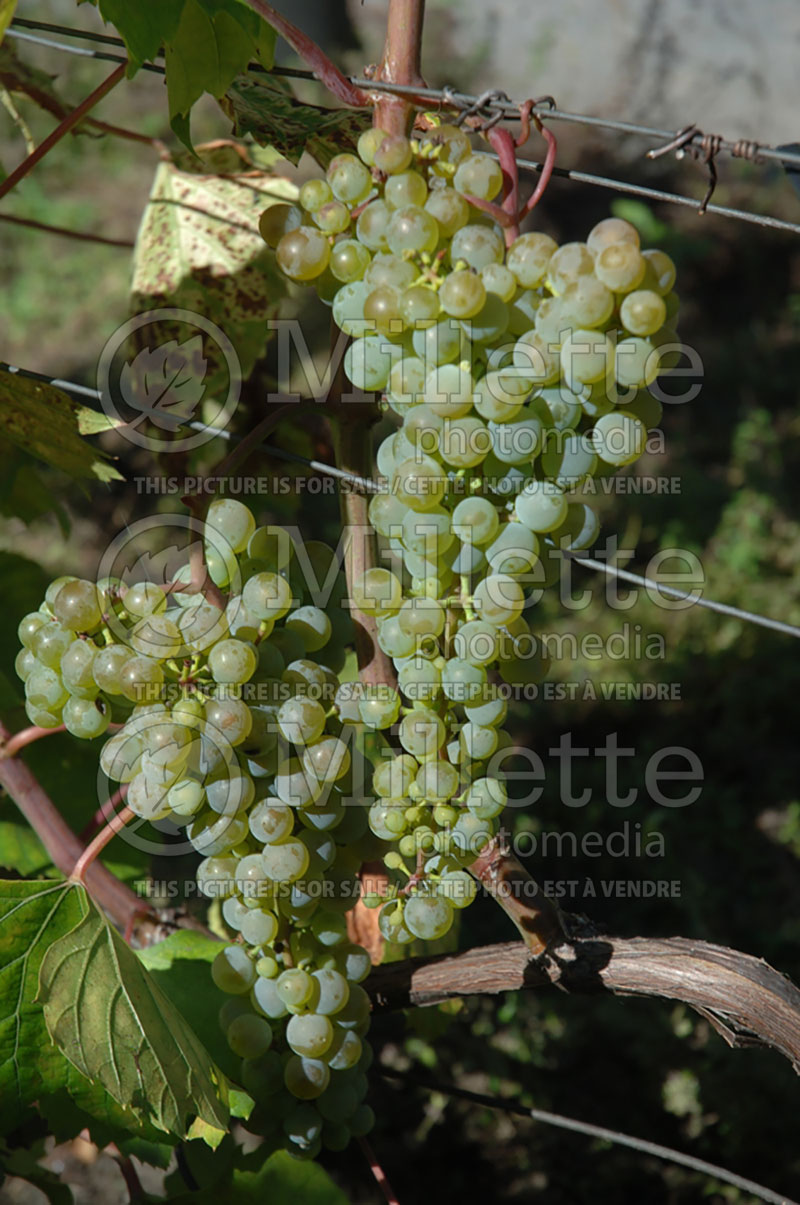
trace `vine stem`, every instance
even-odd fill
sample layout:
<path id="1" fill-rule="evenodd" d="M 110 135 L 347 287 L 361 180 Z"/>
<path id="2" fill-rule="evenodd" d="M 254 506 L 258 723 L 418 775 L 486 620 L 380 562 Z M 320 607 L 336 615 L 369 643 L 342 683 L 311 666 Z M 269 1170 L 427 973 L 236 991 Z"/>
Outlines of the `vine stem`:
<path id="1" fill-rule="evenodd" d="M 94 835 L 109 819 L 114 813 L 117 806 L 125 800 L 130 784 L 122 784 L 96 811 L 79 835 L 79 839 L 84 842 L 92 839 Z"/>
<path id="2" fill-rule="evenodd" d="M 39 145 L 0 185 L 0 199 L 7 195 L 66 134 L 77 125 L 86 114 L 124 77 L 128 63 L 121 64 L 79 105 L 62 120 L 59 124 Z"/>
<path id="3" fill-rule="evenodd" d="M 64 724 L 51 728 L 46 728 L 34 725 L 21 730 L 14 735 L 4 744 L 0 748 L 0 759 L 12 758 L 23 748 L 34 742 L 54 734 L 66 731 Z"/>
<path id="4" fill-rule="evenodd" d="M 425 0 L 389 0 L 386 41 L 382 60 L 375 75 L 376 81 L 409 86 L 426 86 L 420 69 L 422 33 L 424 18 Z M 380 93 L 375 102 L 374 125 L 390 134 L 407 134 L 412 107 L 407 98 Z"/>
<path id="5" fill-rule="evenodd" d="M 131 808 L 126 805 L 117 813 L 111 816 L 104 827 L 83 851 L 75 863 L 70 874 L 70 879 L 83 885 L 86 873 L 98 855 L 112 839 L 116 835 L 125 827 L 135 814 Z"/>
<path id="6" fill-rule="evenodd" d="M 389 1205 L 401 1205 L 384 1171 L 367 1139 L 362 1136 L 358 1141 L 374 1177 Z"/>

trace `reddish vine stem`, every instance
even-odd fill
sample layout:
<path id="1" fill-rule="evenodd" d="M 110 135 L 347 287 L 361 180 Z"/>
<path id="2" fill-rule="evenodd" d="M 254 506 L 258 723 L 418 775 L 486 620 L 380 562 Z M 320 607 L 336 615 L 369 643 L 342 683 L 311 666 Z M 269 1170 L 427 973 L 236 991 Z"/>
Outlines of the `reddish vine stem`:
<path id="1" fill-rule="evenodd" d="M 10 738 L 4 745 L 0 745 L 0 760 L 14 757 L 19 751 L 30 744 L 43 738 L 66 730 L 64 724 L 51 728 L 45 728 L 35 725 L 22 729 Z"/>
<path id="2" fill-rule="evenodd" d="M 376 81 L 411 86 L 426 86 L 420 70 L 422 33 L 424 17 L 425 0 L 389 0 L 387 34 L 382 61 L 375 74 Z M 408 99 L 380 92 L 375 99 L 374 126 L 392 134 L 407 134 L 412 107 Z"/>
<path id="3" fill-rule="evenodd" d="M 358 1140 L 373 1175 L 389 1205 L 401 1205 L 384 1171 L 367 1139 L 362 1136 Z"/>
<path id="4" fill-rule="evenodd" d="M 105 847 L 127 824 L 135 814 L 127 805 L 117 813 L 110 817 L 105 826 L 82 852 L 76 861 L 69 876 L 75 882 L 83 884 L 87 872 L 99 854 Z"/>
<path id="5" fill-rule="evenodd" d="M 83 842 L 91 840 L 97 831 L 110 819 L 118 805 L 124 801 L 128 792 L 129 784 L 122 784 L 96 811 L 79 835 L 79 839 Z"/>
<path id="6" fill-rule="evenodd" d="M 7 195 L 66 134 L 77 125 L 86 114 L 110 91 L 124 78 L 128 63 L 122 63 L 79 105 L 61 121 L 58 125 L 39 145 L 0 185 L 0 199 Z"/>
<path id="7" fill-rule="evenodd" d="M 78 231 L 67 228 L 9 214 L 0 214 L 0 220 L 28 228 L 77 240 L 115 247 L 131 249 L 136 245 L 132 240 L 116 239 L 96 234 Z"/>

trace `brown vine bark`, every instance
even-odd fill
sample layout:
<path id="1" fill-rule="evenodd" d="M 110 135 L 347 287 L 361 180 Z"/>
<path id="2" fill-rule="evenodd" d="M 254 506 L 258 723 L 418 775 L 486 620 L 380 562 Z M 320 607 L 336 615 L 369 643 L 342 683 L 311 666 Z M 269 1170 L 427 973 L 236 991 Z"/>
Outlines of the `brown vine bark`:
<path id="1" fill-rule="evenodd" d="M 374 75 L 375 80 L 388 83 L 425 87 L 420 68 L 422 32 L 424 17 L 425 0 L 389 0 L 386 41 L 382 60 Z M 374 126 L 392 134 L 406 134 L 410 123 L 411 105 L 406 98 L 378 93 L 375 103 Z"/>
<path id="2" fill-rule="evenodd" d="M 596 936 L 573 938 L 537 959 L 523 943 L 508 943 L 470 950 L 462 954 L 386 964 L 374 969 L 364 985 L 372 997 L 376 1013 L 417 1005 L 431 1005 L 457 997 L 554 986 L 571 993 L 650 996 L 683 1001 L 707 1019 L 731 1047 L 760 1046 L 773 1048 L 786 1057 L 800 1074 L 800 990 L 785 976 L 754 956 L 713 944 L 678 937 L 661 939 Z"/>

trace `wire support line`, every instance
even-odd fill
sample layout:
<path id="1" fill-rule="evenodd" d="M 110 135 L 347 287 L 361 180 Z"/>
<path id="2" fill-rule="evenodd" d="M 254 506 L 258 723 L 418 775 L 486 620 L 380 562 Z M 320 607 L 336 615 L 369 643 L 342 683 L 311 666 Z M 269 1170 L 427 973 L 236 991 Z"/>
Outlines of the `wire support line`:
<path id="1" fill-rule="evenodd" d="M 727 604 L 685 593 L 651 578 L 605 563 L 582 557 L 566 550 L 562 555 L 589 570 L 606 574 L 652 590 L 658 593 L 740 620 L 770 629 L 791 637 L 800 638 L 800 627 Z M 261 446 L 265 452 L 285 461 L 300 464 L 322 474 L 338 479 L 366 493 L 380 493 L 386 490 L 385 483 L 353 474 L 326 463 L 307 458 L 265 441 Z M 49 384 L 66 392 L 102 403 L 102 395 L 99 390 L 0 362 L 0 370 L 25 378 Z M 185 427 L 225 440 L 235 446 L 242 441 L 224 429 L 209 426 L 199 421 L 181 421 L 175 420 L 176 427 Z M 140 413 L 158 416 L 163 421 L 163 413 L 140 405 Z"/>
<path id="2" fill-rule="evenodd" d="M 450 1085 L 427 1083 L 416 1079 L 412 1082 L 417 1089 L 438 1092 L 490 1108 L 529 1118 L 542 1123 L 626 1147 L 641 1153 L 651 1155 L 663 1161 L 681 1165 L 707 1176 L 730 1184 L 757 1197 L 770 1205 L 799 1205 L 795 1200 L 720 1166 L 669 1147 L 632 1135 L 541 1109 L 531 1109 L 510 1101 Z M 381 1068 L 381 1075 L 406 1082 L 412 1077 L 388 1068 Z"/>
<path id="3" fill-rule="evenodd" d="M 446 87 L 440 89 L 378 81 L 361 76 L 349 76 L 349 83 L 366 91 L 377 91 L 447 104 L 459 109 L 495 113 L 511 120 L 519 116 L 519 104 L 497 93 L 485 93 L 481 96 L 474 96 Z M 704 134 L 693 126 L 683 127 L 692 134 L 681 139 L 681 132 L 617 119 L 576 113 L 540 103 L 533 107 L 535 112 L 552 120 L 604 129 L 609 131 L 641 136 L 668 144 L 678 139 L 680 144 L 674 149 L 681 151 L 694 144 L 699 150 Z M 725 151 L 733 157 L 768 160 L 800 166 L 800 153 L 767 145 L 758 140 L 732 139 L 714 135 L 715 155 Z M 51 23 L 15 17 L 10 28 L 23 27 L 125 48 L 121 38 Z M 311 70 L 275 66 L 269 74 L 319 81 L 319 76 Z M 262 64 L 252 64 L 251 68 L 264 71 Z"/>
<path id="4" fill-rule="evenodd" d="M 19 40 L 87 58 L 118 63 L 125 63 L 129 61 L 127 55 L 116 55 L 108 52 L 66 45 L 18 30 L 12 26 L 6 30 L 5 37 L 15 38 Z M 165 67 L 147 62 L 141 63 L 141 69 L 165 76 Z"/>

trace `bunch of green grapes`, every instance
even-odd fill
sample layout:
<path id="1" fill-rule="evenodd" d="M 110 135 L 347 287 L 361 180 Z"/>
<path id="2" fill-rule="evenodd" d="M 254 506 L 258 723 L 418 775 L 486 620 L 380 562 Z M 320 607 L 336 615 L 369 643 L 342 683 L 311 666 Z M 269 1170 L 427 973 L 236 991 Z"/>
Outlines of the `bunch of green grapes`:
<path id="1" fill-rule="evenodd" d="M 313 282 L 339 328 L 350 338 L 343 370 L 356 389 L 379 392 L 400 427 L 377 448 L 377 470 L 385 488 L 370 501 L 369 518 L 395 568 L 371 568 L 355 586 L 353 602 L 378 619 L 378 642 L 398 670 L 398 690 L 386 685 L 342 706 L 343 720 L 397 733 L 398 745 L 375 770 L 371 831 L 393 845 L 384 858 L 395 879 L 395 897 L 381 907 L 380 928 L 394 942 L 442 937 L 476 890 L 466 869 L 493 834 L 507 798 L 502 765 L 507 690 L 543 679 L 549 667 L 545 654 L 528 655 L 532 633 L 526 614 L 544 589 L 558 581 L 560 554 L 586 549 L 598 538 L 598 518 L 580 489 L 589 478 L 613 473 L 639 458 L 662 407 L 649 390 L 660 370 L 675 361 L 677 304 L 673 261 L 660 250 L 642 250 L 635 227 L 620 218 L 605 218 L 590 231 L 585 243 L 558 244 L 547 234 L 532 231 L 508 240 L 484 207 L 500 195 L 504 178 L 495 157 L 474 149 L 464 130 L 436 122 L 414 141 L 371 128 L 358 140 L 358 155 L 339 154 L 322 178 L 303 184 L 297 205 L 272 206 L 261 218 L 261 231 L 286 276 L 297 283 Z"/>
<path id="2" fill-rule="evenodd" d="M 242 1058 L 241 1081 L 255 1098 L 260 1129 L 301 1157 L 314 1157 L 322 1143 L 336 1150 L 371 1127 L 372 1111 L 363 1102 L 371 1053 L 362 1041 L 369 1025 L 370 1000 L 360 984 L 370 970 L 370 956 L 348 940 L 345 912 L 357 902 L 361 862 L 382 854 L 386 846 L 368 829 L 362 759 L 351 749 L 334 703 L 351 624 L 340 574 L 326 611 L 313 602 L 318 584 L 329 580 L 334 552 L 315 542 L 304 544 L 302 570 L 287 531 L 257 525 L 249 509 L 233 499 L 212 502 L 205 531 L 205 560 L 222 606 L 192 587 L 188 562 L 167 585 L 61 578 L 51 584 L 40 609 L 22 619 L 17 669 L 25 684 L 28 716 L 34 723 L 92 739 L 113 730 L 100 751 L 100 766 L 108 779 L 125 787 L 127 806 L 143 820 L 173 822 L 202 857 L 196 872 L 201 892 L 222 902 L 222 916 L 232 935 L 211 967 L 215 985 L 232 996 L 219 1014 L 232 1050 Z"/>

